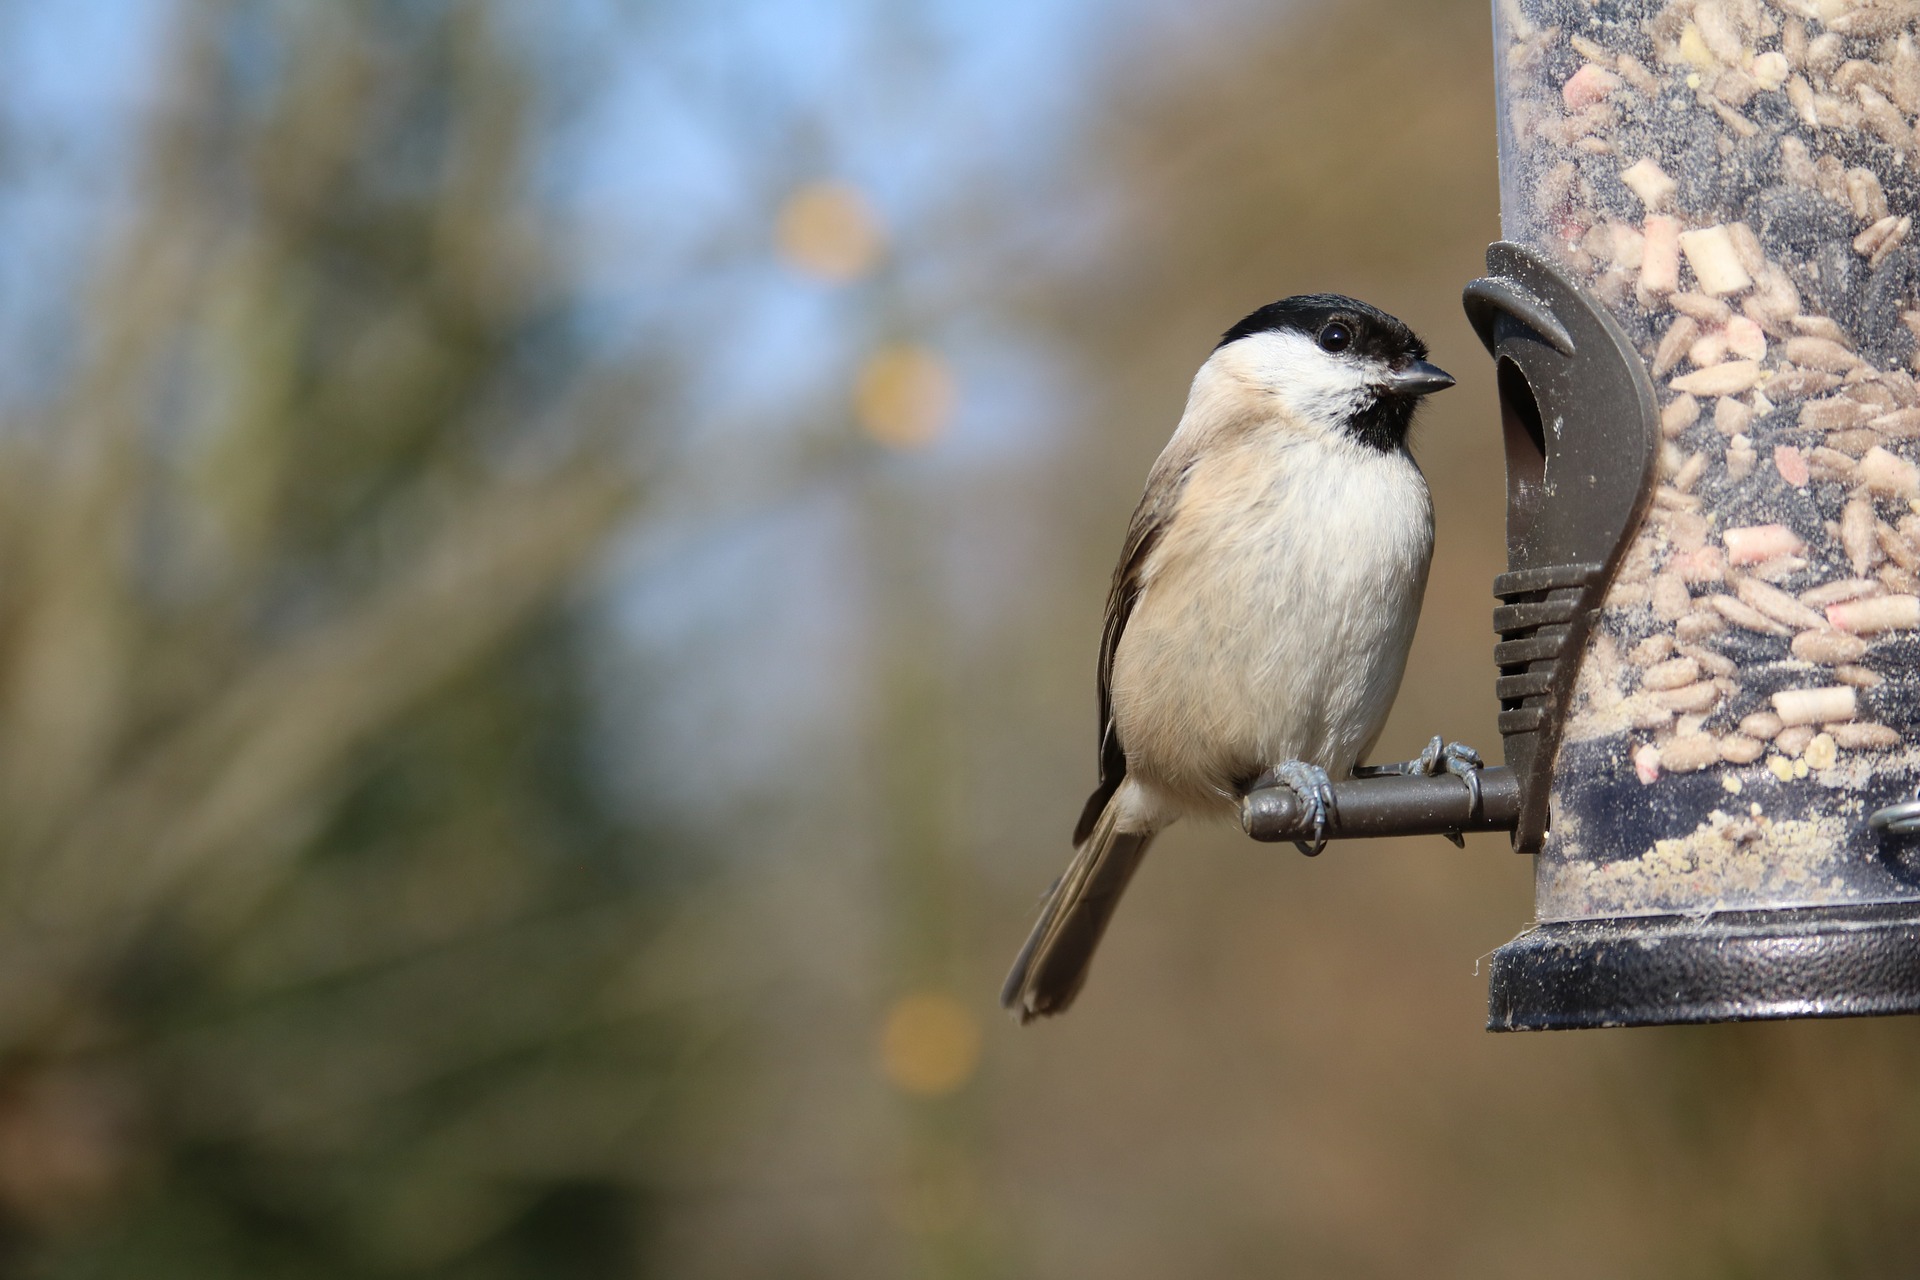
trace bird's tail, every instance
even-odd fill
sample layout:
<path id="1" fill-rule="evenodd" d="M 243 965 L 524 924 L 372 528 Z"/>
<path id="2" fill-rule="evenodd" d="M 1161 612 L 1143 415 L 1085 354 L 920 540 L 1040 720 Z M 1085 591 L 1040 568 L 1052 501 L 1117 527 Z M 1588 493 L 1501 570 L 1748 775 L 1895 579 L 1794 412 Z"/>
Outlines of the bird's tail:
<path id="1" fill-rule="evenodd" d="M 1120 795 L 1110 798 L 1090 834 L 1076 848 L 1071 863 L 1049 893 L 1036 924 L 1017 957 L 1001 991 L 1001 1003 L 1024 1021 L 1066 1010 L 1082 986 L 1094 952 L 1123 893 L 1153 838 L 1154 832 L 1121 830 L 1119 825 Z"/>

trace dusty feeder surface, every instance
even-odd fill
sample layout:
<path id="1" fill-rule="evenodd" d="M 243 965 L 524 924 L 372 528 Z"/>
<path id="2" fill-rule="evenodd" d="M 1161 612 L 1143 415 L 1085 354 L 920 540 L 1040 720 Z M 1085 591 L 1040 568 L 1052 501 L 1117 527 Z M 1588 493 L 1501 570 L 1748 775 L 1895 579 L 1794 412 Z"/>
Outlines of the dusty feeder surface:
<path id="1" fill-rule="evenodd" d="M 1503 232 L 1555 258 L 1612 310 L 1643 355 L 1657 390 L 1665 442 L 1653 507 L 1613 584 L 1580 671 L 1556 773 L 1553 827 L 1541 858 L 1537 894 L 1541 919 L 1738 907 L 1870 902 L 1920 895 L 1920 854 L 1910 867 L 1865 830 L 1866 811 L 1912 794 L 1920 753 L 1920 388 L 1914 381 L 1920 261 L 1911 223 L 1920 206 L 1920 4 L 1839 0 L 1697 0 L 1691 3 L 1500 0 Z"/>

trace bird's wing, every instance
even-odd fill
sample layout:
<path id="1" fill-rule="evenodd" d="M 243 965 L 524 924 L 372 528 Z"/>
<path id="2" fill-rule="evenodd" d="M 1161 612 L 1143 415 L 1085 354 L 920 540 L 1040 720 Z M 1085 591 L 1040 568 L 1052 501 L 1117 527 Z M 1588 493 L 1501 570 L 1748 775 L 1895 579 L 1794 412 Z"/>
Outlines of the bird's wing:
<path id="1" fill-rule="evenodd" d="M 1084 807 L 1073 834 L 1076 847 L 1092 833 L 1105 806 L 1126 776 L 1126 760 L 1112 715 L 1111 683 L 1115 656 L 1128 619 L 1145 586 L 1144 567 L 1179 502 L 1193 458 L 1189 456 L 1170 456 L 1171 450 L 1156 462 L 1142 497 L 1133 514 L 1109 593 L 1098 663 L 1099 741 L 1099 783 Z"/>

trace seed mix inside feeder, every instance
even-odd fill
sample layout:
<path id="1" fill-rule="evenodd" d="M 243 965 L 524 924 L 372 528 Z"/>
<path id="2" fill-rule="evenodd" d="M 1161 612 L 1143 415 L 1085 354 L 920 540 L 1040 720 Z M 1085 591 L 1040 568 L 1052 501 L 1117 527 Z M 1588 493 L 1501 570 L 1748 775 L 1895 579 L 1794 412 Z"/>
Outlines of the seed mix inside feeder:
<path id="1" fill-rule="evenodd" d="M 1504 237 L 1605 313 L 1650 379 L 1657 445 L 1652 478 L 1584 628 L 1559 718 L 1535 882 L 1538 925 L 1496 956 L 1492 1026 L 1514 1028 L 1920 1010 L 1920 852 L 1868 825 L 1869 814 L 1912 797 L 1920 766 L 1920 387 L 1914 379 L 1920 308 L 1920 251 L 1911 232 L 1920 197 L 1920 4 L 1829 0 L 1500 0 L 1496 12 Z M 1795 974 L 1762 973 L 1770 955 L 1800 956 Z M 1503 688 L 1530 691 L 1524 661 L 1504 680 Z"/>

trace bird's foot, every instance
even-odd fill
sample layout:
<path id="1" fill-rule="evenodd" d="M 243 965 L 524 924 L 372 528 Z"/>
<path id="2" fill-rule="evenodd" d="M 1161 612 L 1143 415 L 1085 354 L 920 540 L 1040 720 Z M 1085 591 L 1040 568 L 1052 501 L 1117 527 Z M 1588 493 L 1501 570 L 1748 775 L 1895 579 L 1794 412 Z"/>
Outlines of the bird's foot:
<path id="1" fill-rule="evenodd" d="M 1256 781 L 1250 791 L 1274 785 L 1285 785 L 1299 796 L 1312 821 L 1312 836 L 1310 840 L 1294 840 L 1296 847 L 1307 857 L 1317 856 L 1326 847 L 1328 826 L 1338 815 L 1331 779 L 1325 769 L 1299 760 L 1291 760 L 1270 769 Z"/>
<path id="2" fill-rule="evenodd" d="M 1419 756 L 1411 760 L 1383 765 L 1355 767 L 1354 777 L 1403 776 L 1433 777 L 1446 773 L 1462 778 L 1470 792 L 1469 817 L 1477 817 L 1481 809 L 1482 799 L 1479 773 L 1485 764 L 1477 750 L 1462 742 L 1445 742 L 1442 735 L 1434 735 Z M 1464 837 L 1458 832 L 1444 833 L 1456 846 L 1464 847 Z"/>

